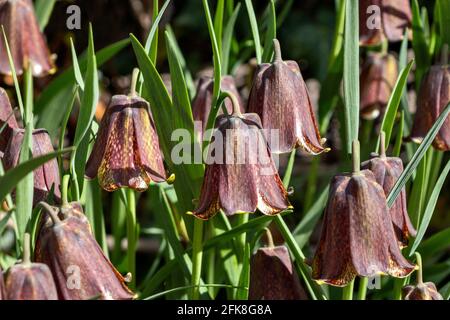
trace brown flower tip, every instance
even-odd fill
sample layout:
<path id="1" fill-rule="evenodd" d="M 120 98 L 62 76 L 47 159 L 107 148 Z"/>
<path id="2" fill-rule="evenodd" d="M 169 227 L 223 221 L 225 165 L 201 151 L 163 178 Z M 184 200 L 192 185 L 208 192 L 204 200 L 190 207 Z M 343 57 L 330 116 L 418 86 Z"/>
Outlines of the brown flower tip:
<path id="1" fill-rule="evenodd" d="M 154 122 L 150 112 L 148 103 L 142 97 L 119 95 L 113 97 L 102 120 L 96 141 L 86 167 L 86 177 L 90 179 L 97 177 L 102 188 L 108 191 L 114 191 L 122 187 L 128 187 L 138 191 L 145 191 L 151 181 L 163 183 L 166 179 L 166 174 L 163 163 L 163 158 L 161 152 Z"/>
<path id="2" fill-rule="evenodd" d="M 52 190 L 56 202 L 60 202 L 60 184 L 59 169 L 57 160 L 54 159 L 49 161 L 34 171 L 34 194 L 33 203 L 35 204 L 47 198 Z M 13 129 L 3 157 L 3 164 L 6 170 L 16 167 L 18 164 L 25 131 L 24 129 Z M 33 158 L 54 152 L 53 146 L 48 132 L 44 129 L 35 129 L 32 134 L 32 143 L 33 145 L 32 152 Z"/>
<path id="3" fill-rule="evenodd" d="M 372 159 L 362 163 L 362 168 L 369 170 L 373 173 L 376 180 L 383 188 L 385 196 L 387 197 L 402 173 L 403 171 L 403 163 L 401 159 L 397 157 L 386 157 L 384 143 L 384 134 L 382 134 L 380 139 L 381 143 L 381 152 L 380 156 L 374 155 Z M 406 192 L 404 187 L 391 208 L 389 210 L 390 215 L 396 236 L 401 246 L 404 247 L 408 245 L 409 238 L 416 235 L 416 231 L 411 222 L 407 211 Z"/>
<path id="4" fill-rule="evenodd" d="M 402 294 L 403 300 L 443 300 L 443 298 L 438 291 L 434 283 L 430 282 L 424 282 L 426 283 L 418 284 L 415 286 L 411 285 L 405 286 L 402 290 Z"/>
<path id="5" fill-rule="evenodd" d="M 240 116 L 232 115 L 222 115 L 217 118 L 216 126 L 207 161 L 207 165 L 198 207 L 192 214 L 202 219 L 208 219 L 213 216 L 221 209 L 228 215 L 232 215 L 236 213 L 252 213 L 259 209 L 263 214 L 272 215 L 279 213 L 291 207 L 288 196 L 276 169 L 268 147 L 261 130 L 259 117 L 255 114 L 245 114 Z"/>
<path id="6" fill-rule="evenodd" d="M 24 253 L 22 263 L 16 265 L 10 268 L 6 276 L 6 300 L 56 300 L 58 299 L 56 287 L 51 273 L 47 265 L 40 263 L 30 263 L 30 238 L 28 234 L 24 238 Z"/>
<path id="7" fill-rule="evenodd" d="M 118 272 L 107 258 L 93 236 L 87 219 L 81 210 L 81 206 L 75 202 L 58 209 L 42 203 L 48 214 L 43 219 L 36 243 L 35 255 L 36 261 L 42 262 L 48 265 L 54 277 L 60 298 L 66 300 L 86 300 L 95 297 L 104 300 L 125 300 L 134 298 L 134 294 L 126 286 L 124 277 Z"/>
<path id="8" fill-rule="evenodd" d="M 298 276 L 294 271 L 288 250 L 285 246 L 260 248 L 251 259 L 250 272 L 249 300 L 306 300 L 307 296 L 304 290 L 301 286 Z"/>
<path id="9" fill-rule="evenodd" d="M 24 70 L 30 63 L 32 66 L 32 72 L 34 76 L 39 77 L 54 73 L 56 69 L 42 32 L 41 32 L 36 18 L 32 1 L 28 0 L 0 0 L 0 25 L 4 26 L 5 32 L 10 48 L 16 72 L 20 76 Z M 0 38 L 0 74 L 11 75 L 11 71 L 3 35 Z"/>
<path id="10" fill-rule="evenodd" d="M 383 189 L 377 182 L 373 173 L 368 170 L 363 170 L 357 173 L 336 175 L 333 179 L 330 188 L 330 194 L 327 205 L 319 244 L 312 262 L 312 275 L 315 280 L 335 286 L 345 286 L 358 275 L 366 277 L 382 274 L 388 274 L 395 277 L 406 277 L 416 268 L 404 258 L 400 251 L 389 214 Z"/>
<path id="11" fill-rule="evenodd" d="M 0 130 L 2 130 L 0 133 L 0 157 L 2 157 L 5 150 L 7 144 L 9 140 L 13 129 L 18 127 L 14 114 L 14 112 L 11 106 L 8 95 L 4 89 L 0 87 Z"/>
<path id="12" fill-rule="evenodd" d="M 194 121 L 198 121 L 202 123 L 201 129 L 197 128 L 201 138 L 206 127 L 212 103 L 214 83 L 214 79 L 209 76 L 201 76 L 198 82 L 197 88 L 197 92 L 192 104 L 192 109 Z M 244 113 L 244 104 L 236 87 L 235 81 L 233 77 L 228 75 L 224 75 L 221 80 L 221 90 L 231 92 L 238 100 L 241 113 Z M 231 114 L 233 110 L 232 102 L 228 97 L 225 101 L 225 106 L 229 114 Z M 218 115 L 224 114 L 223 113 L 222 109 L 219 109 Z"/>
<path id="13" fill-rule="evenodd" d="M 432 66 L 422 81 L 418 97 L 417 106 L 417 111 L 414 120 L 411 137 L 414 142 L 421 143 L 424 138 L 446 106 L 450 101 L 450 67 L 447 63 L 446 65 L 436 65 Z M 450 115 L 444 122 L 432 145 L 437 149 L 443 151 L 450 151 Z"/>
<path id="14" fill-rule="evenodd" d="M 312 154 L 317 154 L 329 150 L 323 147 L 312 105 L 306 85 L 302 77 L 298 64 L 294 61 L 282 61 L 281 52 L 278 41 L 274 39 L 275 56 L 273 64 L 260 64 L 256 71 L 248 103 L 248 112 L 256 113 L 260 116 L 263 127 L 266 131 L 266 135 L 272 153 L 285 153 L 299 147 Z"/>
<path id="15" fill-rule="evenodd" d="M 398 76 L 398 66 L 396 58 L 390 54 L 383 54 L 375 53 L 369 55 L 363 66 L 360 77 L 361 93 L 361 116 L 365 119 L 375 119 L 384 111 L 387 105 Z"/>
<path id="16" fill-rule="evenodd" d="M 410 28 L 412 23 L 412 12 L 409 0 L 360 0 L 359 5 L 359 15 L 360 45 L 378 45 L 382 42 L 387 40 L 391 42 L 394 42 L 402 40 L 404 35 L 405 29 Z"/>

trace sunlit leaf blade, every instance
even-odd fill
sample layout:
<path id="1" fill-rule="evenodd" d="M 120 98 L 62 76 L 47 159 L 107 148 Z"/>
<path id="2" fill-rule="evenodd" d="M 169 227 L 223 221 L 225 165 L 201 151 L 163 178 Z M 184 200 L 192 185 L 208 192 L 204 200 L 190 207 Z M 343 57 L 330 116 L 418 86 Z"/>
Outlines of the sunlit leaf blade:
<path id="1" fill-rule="evenodd" d="M 84 91 L 84 82 L 79 65 L 77 54 L 73 43 L 73 39 L 71 37 L 70 40 L 70 44 L 71 48 L 72 60 L 74 72 L 74 76 L 77 83 L 81 90 Z"/>
<path id="2" fill-rule="evenodd" d="M 240 3 L 238 3 L 232 14 L 228 20 L 224 30 L 223 36 L 222 49 L 222 74 L 229 74 L 229 65 L 231 50 L 231 46 L 235 24 L 240 10 Z"/>
<path id="3" fill-rule="evenodd" d="M 391 207 L 404 186 L 409 179 L 420 162 L 436 136 L 446 119 L 450 112 L 450 103 L 449 103 L 438 118 L 430 130 L 427 134 L 400 177 L 399 178 L 391 191 L 387 199 L 388 206 Z"/>
<path id="4" fill-rule="evenodd" d="M 417 235 L 411 247 L 410 255 L 413 255 L 423 238 L 433 215 L 441 190 L 445 181 L 450 170 L 450 160 L 444 168 L 435 185 L 432 192 L 427 204 L 425 211 L 418 230 Z"/>
<path id="5" fill-rule="evenodd" d="M 276 25 L 277 27 L 276 20 L 276 16 L 275 5 L 274 0 L 271 0 L 268 5 L 269 11 L 268 20 L 268 24 L 265 37 L 264 44 L 264 48 L 262 57 L 262 61 L 263 63 L 270 62 L 272 56 L 273 50 L 273 41 L 276 37 Z"/>
<path id="6" fill-rule="evenodd" d="M 253 38 L 256 56 L 257 63 L 260 64 L 262 61 L 261 43 L 260 40 L 259 30 L 252 2 L 251 0 L 245 0 L 245 3 L 247 10 L 249 20 Z"/>
<path id="7" fill-rule="evenodd" d="M 359 71 L 359 14 L 358 9 L 359 5 L 358 0 L 346 0 L 345 36 L 344 43 L 344 87 L 345 109 L 345 123 L 347 142 L 346 140 L 347 152 L 349 155 L 352 151 L 351 146 L 353 141 L 358 139 L 359 125 L 360 98 Z"/>
<path id="8" fill-rule="evenodd" d="M 222 52 L 222 34 L 223 30 L 224 10 L 224 0 L 218 0 L 216 5 L 216 9 L 214 17 L 214 30 L 217 41 L 219 52 Z"/>
<path id="9" fill-rule="evenodd" d="M 152 44 L 157 42 L 155 36 L 158 30 L 159 24 L 163 15 L 164 15 L 166 9 L 170 2 L 170 0 L 166 0 L 165 2 L 159 11 L 158 14 L 154 20 L 145 44 L 145 51 L 149 54 L 151 58 L 153 63 L 155 63 L 155 61 L 156 53 L 150 51 L 152 50 L 150 50 L 153 46 L 154 50 L 152 51 L 157 50 L 157 46 Z"/>
<path id="10" fill-rule="evenodd" d="M 48 23 L 54 8 L 55 4 L 57 0 L 36 0 L 35 5 L 35 11 L 39 26 L 41 30 L 44 30 Z"/>
<path id="11" fill-rule="evenodd" d="M 391 95 L 382 121 L 381 130 L 385 132 L 386 136 L 386 147 L 388 147 L 390 143 L 392 131 L 396 118 L 397 113 L 401 100 L 404 91 L 406 87 L 408 76 L 414 62 L 413 60 L 408 63 L 405 69 L 402 70 L 398 79 L 395 85 Z M 378 143 L 379 146 L 379 140 Z"/>

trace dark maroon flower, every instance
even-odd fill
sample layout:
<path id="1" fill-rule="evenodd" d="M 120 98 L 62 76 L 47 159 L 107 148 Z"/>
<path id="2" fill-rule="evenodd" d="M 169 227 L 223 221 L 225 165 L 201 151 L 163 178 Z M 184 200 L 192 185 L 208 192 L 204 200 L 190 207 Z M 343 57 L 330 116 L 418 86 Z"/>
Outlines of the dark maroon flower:
<path id="1" fill-rule="evenodd" d="M 383 131 L 380 138 L 380 155 L 375 155 L 369 160 L 362 163 L 362 169 L 370 170 L 374 175 L 376 180 L 383 188 L 386 198 L 403 172 L 403 163 L 401 159 L 397 157 L 386 157 L 385 142 L 384 144 L 385 136 Z M 398 240 L 402 246 L 407 246 L 409 237 L 416 235 L 416 231 L 411 222 L 407 211 L 406 196 L 406 190 L 403 188 L 393 205 L 389 210 L 395 233 Z"/>
<path id="2" fill-rule="evenodd" d="M 55 280 L 60 298 L 66 300 L 84 300 L 96 298 L 103 300 L 123 300 L 132 299 L 134 295 L 125 284 L 125 280 L 106 257 L 98 244 L 92 235 L 89 223 L 78 203 L 71 203 L 58 209 L 42 203 L 48 214 L 44 217 L 38 235 L 35 252 L 35 260 L 48 265 Z"/>
<path id="3" fill-rule="evenodd" d="M 402 40 L 406 29 L 411 27 L 412 19 L 412 12 L 409 0 L 360 0 L 359 5 L 359 15 L 360 43 L 363 45 L 378 45 L 384 41 L 394 42 Z"/>
<path id="4" fill-rule="evenodd" d="M 21 75 L 31 62 L 33 75 L 38 77 L 47 75 L 55 72 L 55 67 L 45 40 L 37 22 L 32 1 L 28 0 L 0 0 L 0 25 L 4 26 L 6 36 L 10 47 L 15 69 L 17 74 Z M 12 74 L 5 45 L 3 35 L 0 38 L 0 73 L 8 75 Z"/>
<path id="5" fill-rule="evenodd" d="M 298 64 L 294 61 L 282 61 L 279 42 L 274 39 L 275 57 L 272 64 L 267 63 L 259 65 L 256 71 L 248 103 L 248 112 L 257 113 L 261 119 L 263 127 L 266 131 L 271 153 L 285 153 L 299 147 L 312 154 L 317 154 L 329 150 L 323 147 L 323 141 L 320 136 L 310 98 Z"/>
<path id="6" fill-rule="evenodd" d="M 422 271 L 422 260 L 420 254 L 416 253 L 417 261 L 418 265 L 417 276 L 417 285 L 409 285 L 402 288 L 402 295 L 404 300 L 443 300 L 443 298 L 438 291 L 434 283 L 430 282 L 423 282 Z"/>
<path id="7" fill-rule="evenodd" d="M 0 157 L 2 157 L 12 132 L 12 129 L 19 128 L 15 118 L 13 109 L 12 108 L 7 94 L 4 89 L 0 87 L 0 131 L 4 127 L 3 131 L 0 132 Z"/>
<path id="8" fill-rule="evenodd" d="M 250 275 L 249 300 L 306 300 L 307 296 L 303 288 L 301 287 L 299 279 L 293 268 L 292 262 L 289 255 L 288 249 L 284 246 L 278 246 L 274 247 L 270 247 L 261 248 L 257 250 L 256 254 L 252 257 L 250 267 Z"/>
<path id="9" fill-rule="evenodd" d="M 396 58 L 390 54 L 383 54 L 375 53 L 369 55 L 363 66 L 360 77 L 361 95 L 361 114 L 364 119 L 375 119 L 385 110 L 398 77 L 398 67 Z"/>
<path id="10" fill-rule="evenodd" d="M 443 65 L 436 65 L 432 66 L 422 81 L 417 103 L 417 109 L 412 130 L 411 137 L 414 142 L 420 143 L 426 135 L 442 112 L 450 101 L 450 66 L 447 64 Z M 450 115 L 444 122 L 433 143 L 435 148 L 442 151 L 450 151 Z"/>
<path id="11" fill-rule="evenodd" d="M 29 236 L 27 233 L 24 239 L 24 248 L 23 261 L 19 264 L 12 266 L 8 271 L 6 277 L 6 300 L 56 300 L 58 299 L 56 287 L 51 273 L 47 265 L 40 263 L 32 263 L 30 260 L 30 251 Z"/>
<path id="12" fill-rule="evenodd" d="M 149 104 L 142 98 L 135 96 L 118 95 L 113 97 L 102 120 L 96 141 L 86 167 L 86 177 L 90 179 L 97 177 L 102 188 L 108 191 L 114 191 L 122 187 L 128 187 L 140 191 L 146 190 L 151 181 L 162 182 L 167 179 L 154 122 L 149 109 Z"/>
<path id="13" fill-rule="evenodd" d="M 54 159 L 49 161 L 34 171 L 34 194 L 33 203 L 35 204 L 47 198 L 51 190 L 52 191 L 56 201 L 60 201 L 60 184 L 59 169 L 57 160 Z M 3 164 L 6 170 L 12 169 L 18 165 L 21 150 L 25 132 L 25 129 L 13 129 L 12 133 L 4 154 L 3 160 Z M 54 152 L 50 137 L 48 133 L 45 129 L 35 129 L 32 134 L 32 142 L 33 146 L 32 153 L 33 157 L 37 157 Z"/>
<path id="14" fill-rule="evenodd" d="M 378 184 L 373 173 L 368 170 L 359 170 L 359 144 L 354 141 L 354 166 L 353 173 L 336 175 L 331 182 L 329 197 L 324 219 L 320 241 L 312 263 L 312 276 L 315 280 L 336 286 L 345 286 L 358 275 L 365 277 L 374 276 L 378 274 L 388 274 L 395 277 L 405 277 L 413 271 L 415 266 L 408 262 L 401 254 L 390 217 L 383 188 Z"/>
<path id="15" fill-rule="evenodd" d="M 218 116 L 212 143 L 209 148 L 210 151 L 198 207 L 193 214 L 202 219 L 207 219 L 213 216 L 221 209 L 228 215 L 232 215 L 236 213 L 252 213 L 259 209 L 263 214 L 272 215 L 279 213 L 291 207 L 287 197 L 287 192 L 283 186 L 272 159 L 269 149 L 262 133 L 259 117 L 255 114 L 240 114 L 238 110 L 239 106 L 237 100 L 232 93 L 228 95 L 233 98 L 234 108 L 233 114 Z"/>
<path id="16" fill-rule="evenodd" d="M 200 76 L 197 87 L 197 92 L 192 104 L 193 117 L 195 121 L 200 121 L 202 125 L 201 130 L 199 133 L 201 138 L 206 127 L 208 119 L 212 104 L 214 81 L 214 79 L 208 76 Z M 221 82 L 221 90 L 230 92 L 234 94 L 238 100 L 241 113 L 245 112 L 244 111 L 244 105 L 238 91 L 236 87 L 234 77 L 226 75 L 222 77 Z M 228 113 L 232 113 L 232 103 L 229 99 L 225 99 L 225 106 L 228 112 Z M 218 115 L 222 115 L 222 109 L 219 109 Z"/>

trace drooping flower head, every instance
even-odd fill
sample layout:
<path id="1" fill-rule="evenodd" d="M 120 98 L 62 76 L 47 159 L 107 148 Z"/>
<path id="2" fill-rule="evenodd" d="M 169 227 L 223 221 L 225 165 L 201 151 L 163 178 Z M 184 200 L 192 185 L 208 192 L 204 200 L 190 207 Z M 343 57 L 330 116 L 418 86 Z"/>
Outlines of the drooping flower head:
<path id="1" fill-rule="evenodd" d="M 0 25 L 3 25 L 9 45 L 15 68 L 16 74 L 21 75 L 24 69 L 31 64 L 33 75 L 37 77 L 44 76 L 55 72 L 55 67 L 45 40 L 44 36 L 40 30 L 35 14 L 33 4 L 31 0 L 0 0 Z M 7 75 L 12 74 L 8 58 L 4 37 L 0 35 L 0 73 Z"/>
<path id="2" fill-rule="evenodd" d="M 402 40 L 406 29 L 411 27 L 412 21 L 412 14 L 409 0 L 359 0 L 359 17 L 360 43 L 363 45 L 378 45 L 384 41 L 395 42 Z"/>
<path id="3" fill-rule="evenodd" d="M 215 131 L 212 142 L 209 148 L 206 170 L 198 206 L 193 213 L 198 218 L 207 219 L 213 216 L 221 209 L 228 215 L 232 215 L 236 213 L 252 213 L 259 209 L 263 214 L 270 215 L 277 214 L 291 207 L 287 197 L 287 192 L 283 186 L 276 169 L 267 144 L 262 132 L 259 117 L 255 114 L 240 114 L 237 100 L 232 93 L 227 93 L 233 102 L 234 109 L 232 115 L 222 115 L 217 118 Z"/>
<path id="4" fill-rule="evenodd" d="M 51 192 L 53 192 L 54 200 L 59 203 L 61 197 L 60 192 L 60 180 L 58 163 L 56 159 L 52 159 L 41 166 L 34 171 L 34 192 L 33 203 L 35 204 L 47 198 Z M 23 141 L 25 133 L 25 129 L 13 129 L 2 160 L 5 170 L 12 169 L 18 165 Z M 32 134 L 32 156 L 37 157 L 54 152 L 54 149 L 48 132 L 44 129 L 35 129 Z"/>
<path id="5" fill-rule="evenodd" d="M 302 77 L 298 64 L 294 61 L 282 61 L 279 42 L 274 39 L 275 57 L 272 64 L 265 63 L 258 66 L 253 82 L 248 104 L 248 111 L 258 114 L 261 119 L 271 151 L 275 153 L 286 153 L 291 151 L 295 148 L 300 147 L 310 154 L 317 154 L 329 150 L 323 147 L 324 140 L 321 139 L 313 109 L 306 85 Z"/>
<path id="6" fill-rule="evenodd" d="M 167 179 L 155 126 L 149 107 L 148 102 L 134 94 L 114 96 L 103 117 L 93 149 L 87 163 L 85 176 L 90 179 L 97 177 L 102 188 L 110 192 L 122 187 L 128 187 L 140 191 L 146 191 L 151 181 L 163 182 Z"/>
<path id="7" fill-rule="evenodd" d="M 374 119 L 384 112 L 398 77 L 398 67 L 396 58 L 390 54 L 384 54 L 374 53 L 369 55 L 362 68 L 362 71 L 360 76 L 361 96 L 361 116 L 365 119 Z"/>
<path id="8" fill-rule="evenodd" d="M 24 252 L 22 262 L 11 267 L 8 271 L 6 277 L 6 294 L 5 296 L 7 300 L 57 300 L 58 298 L 57 292 L 54 280 L 48 266 L 42 263 L 32 263 L 30 260 L 30 239 L 29 234 L 25 234 L 24 241 Z"/>
<path id="9" fill-rule="evenodd" d="M 49 266 L 55 280 L 60 298 L 66 300 L 85 300 L 95 298 L 103 300 L 125 300 L 132 299 L 134 295 L 125 284 L 125 280 L 106 257 L 92 234 L 88 220 L 84 214 L 81 207 L 78 203 L 71 203 L 59 208 L 52 207 L 41 202 L 47 213 L 43 218 L 36 243 L 35 256 L 36 261 L 44 263 Z"/>
<path id="10" fill-rule="evenodd" d="M 403 171 L 403 163 L 400 157 L 386 157 L 385 139 L 385 135 L 383 131 L 380 136 L 380 155 L 373 155 L 371 159 L 362 163 L 362 169 L 370 170 L 374 175 L 376 180 L 383 188 L 386 197 L 386 199 Z M 396 236 L 401 246 L 407 246 L 409 238 L 416 235 L 416 231 L 413 226 L 410 220 L 407 209 L 406 194 L 405 188 L 403 188 L 395 202 L 389 210 L 390 215 Z"/>
<path id="11" fill-rule="evenodd" d="M 450 66 L 447 64 L 433 65 L 423 79 L 421 85 L 417 102 L 417 111 L 414 120 L 411 137 L 414 142 L 420 143 L 424 138 L 442 112 L 450 101 Z M 433 145 L 436 149 L 443 151 L 450 151 L 450 115 L 445 121 L 435 138 Z"/>
<path id="12" fill-rule="evenodd" d="M 359 170 L 359 144 L 356 140 L 353 144 L 354 167 L 352 173 L 336 175 L 331 182 L 329 197 L 325 213 L 320 240 L 312 262 L 312 276 L 315 280 L 336 286 L 345 286 L 357 276 L 367 277 L 382 274 L 388 274 L 395 277 L 405 277 L 413 271 L 415 266 L 408 262 L 401 254 L 389 213 L 383 188 L 378 184 L 373 173 L 368 170 Z"/>

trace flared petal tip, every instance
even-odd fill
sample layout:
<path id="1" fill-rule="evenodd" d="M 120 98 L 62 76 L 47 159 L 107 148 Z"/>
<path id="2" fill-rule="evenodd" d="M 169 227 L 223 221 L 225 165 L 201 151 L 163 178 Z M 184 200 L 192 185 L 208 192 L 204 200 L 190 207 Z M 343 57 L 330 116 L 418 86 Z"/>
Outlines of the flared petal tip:
<path id="1" fill-rule="evenodd" d="M 171 185 L 175 182 L 176 178 L 176 175 L 175 174 L 171 174 L 166 180 L 166 182 L 170 185 Z"/>

